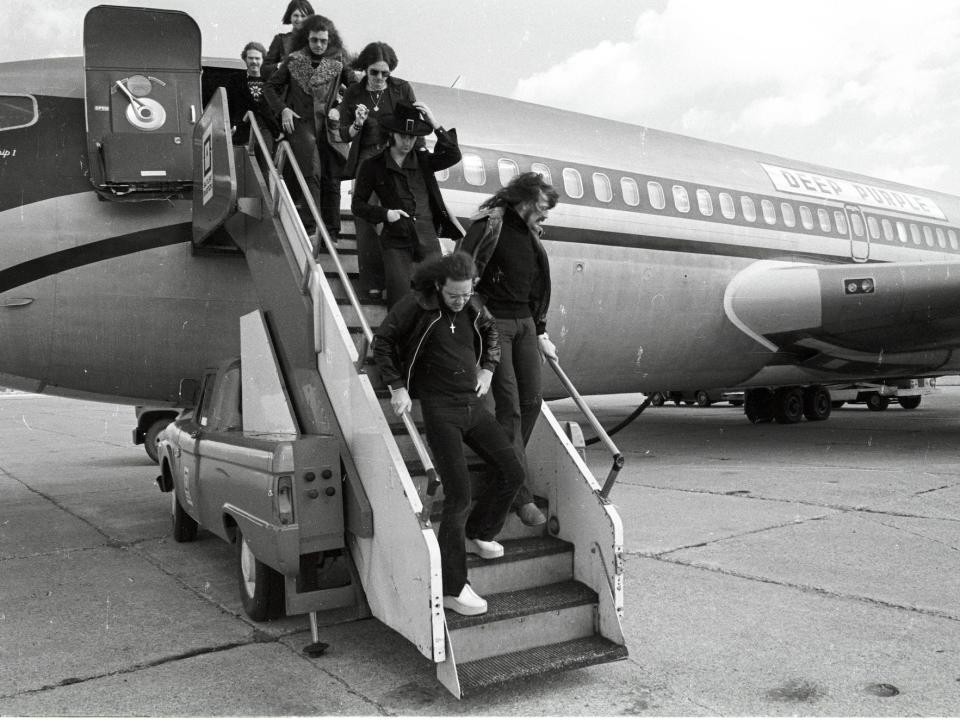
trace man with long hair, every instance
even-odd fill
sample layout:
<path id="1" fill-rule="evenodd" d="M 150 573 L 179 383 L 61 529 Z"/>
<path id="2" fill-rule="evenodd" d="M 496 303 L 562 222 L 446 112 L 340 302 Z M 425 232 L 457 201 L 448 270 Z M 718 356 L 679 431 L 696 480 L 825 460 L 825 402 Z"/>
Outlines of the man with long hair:
<path id="1" fill-rule="evenodd" d="M 383 380 L 391 390 L 391 405 L 398 416 L 411 409 L 413 396 L 420 399 L 426 435 L 443 488 L 443 512 L 438 534 L 443 580 L 443 606 L 466 616 L 486 613 L 488 604 L 467 583 L 466 552 L 488 560 L 503 556 L 503 546 L 493 539 L 501 531 L 517 488 L 524 482 L 524 469 L 512 444 L 495 418 L 484 408 L 481 399 L 487 392 L 500 355 L 496 322 L 473 291 L 476 268 L 469 254 L 455 253 L 430 259 L 418 267 L 413 276 L 413 290 L 396 302 L 375 334 L 372 349 Z M 494 470 L 486 487 L 473 498 L 477 502 L 471 512 L 471 481 L 462 443 L 473 449 Z"/>
<path id="2" fill-rule="evenodd" d="M 545 356 L 556 359 L 556 350 L 546 331 L 546 317 L 550 301 L 551 287 L 548 257 L 540 241 L 542 225 L 557 202 L 559 195 L 538 173 L 528 172 L 519 175 L 480 206 L 480 214 L 456 248 L 474 257 L 480 278 L 476 288 L 492 314 L 496 317 L 501 343 L 501 361 L 492 382 L 492 392 L 496 407 L 496 417 L 513 442 L 521 458 L 525 458 L 525 448 L 539 414 L 542 400 L 541 367 Z M 514 506 L 524 524 L 534 526 L 542 524 L 547 520 L 535 504 L 532 492 L 525 486 L 518 492 Z"/>

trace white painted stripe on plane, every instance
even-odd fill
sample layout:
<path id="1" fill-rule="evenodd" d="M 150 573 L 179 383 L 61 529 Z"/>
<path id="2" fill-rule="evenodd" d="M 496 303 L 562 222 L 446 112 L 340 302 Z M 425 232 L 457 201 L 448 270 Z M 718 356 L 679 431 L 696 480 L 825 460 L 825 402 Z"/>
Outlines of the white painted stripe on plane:
<path id="1" fill-rule="evenodd" d="M 762 260 L 752 264 L 735 276 L 728 284 L 724 293 L 723 305 L 726 316 L 734 326 L 763 346 L 774 352 L 779 351 L 779 347 L 749 327 L 738 315 L 733 306 L 739 289 L 751 280 L 753 276 L 759 273 L 763 273 L 775 268 L 783 268 L 795 266 L 796 264 L 777 261 Z"/>

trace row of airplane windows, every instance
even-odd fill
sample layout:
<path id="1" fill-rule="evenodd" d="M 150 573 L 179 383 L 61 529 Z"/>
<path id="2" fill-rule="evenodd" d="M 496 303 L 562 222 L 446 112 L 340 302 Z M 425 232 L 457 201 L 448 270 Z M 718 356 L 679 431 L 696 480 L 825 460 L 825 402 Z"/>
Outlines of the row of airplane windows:
<path id="1" fill-rule="evenodd" d="M 803 229 L 848 236 L 851 230 L 855 238 L 864 238 L 867 233 L 872 240 L 941 248 L 960 249 L 960 240 L 955 230 L 870 215 L 863 216 L 860 212 L 847 213 L 840 209 L 829 210 L 822 207 L 813 208 L 779 200 L 780 219 L 786 228 L 796 228 L 798 221 Z M 695 192 L 697 208 L 703 217 L 714 217 L 718 208 L 720 216 L 728 220 L 736 220 L 738 203 L 742 220 L 754 224 L 758 219 L 757 204 L 753 197 L 741 195 L 738 202 L 733 193 L 722 191 L 716 192 L 716 204 L 713 195 L 708 189 L 698 188 Z M 487 180 L 483 157 L 472 153 L 463 153 L 462 165 L 464 179 L 469 185 L 484 186 Z M 562 170 L 562 190 L 571 200 L 584 197 L 584 181 L 578 169 L 568 167 Z M 613 184 L 606 173 L 594 172 L 591 177 L 595 199 L 605 204 L 614 200 Z M 635 178 L 621 176 L 619 184 L 623 202 L 631 208 L 641 204 L 641 188 Z M 650 179 L 645 188 L 650 207 L 655 210 L 665 210 L 669 201 L 663 183 Z M 692 206 L 690 194 L 684 185 L 674 184 L 670 189 L 671 209 L 681 213 L 689 213 Z M 497 167 L 500 182 L 503 187 L 521 172 L 517 162 L 507 158 L 499 158 Z M 775 200 L 761 198 L 759 215 L 767 225 L 775 225 L 779 222 Z M 552 172 L 546 164 L 534 162 L 529 169 L 542 175 L 545 181 L 553 185 Z M 436 173 L 441 183 L 449 178 L 449 170 Z"/>

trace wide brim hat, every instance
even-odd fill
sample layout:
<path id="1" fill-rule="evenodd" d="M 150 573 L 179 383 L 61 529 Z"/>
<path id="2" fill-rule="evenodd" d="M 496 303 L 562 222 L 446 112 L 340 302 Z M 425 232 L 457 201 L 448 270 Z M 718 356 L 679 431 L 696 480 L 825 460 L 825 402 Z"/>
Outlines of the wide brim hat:
<path id="1" fill-rule="evenodd" d="M 381 116 L 379 120 L 381 127 L 390 132 L 398 133 L 415 136 L 426 136 L 433 132 L 433 126 L 424 119 L 422 114 L 418 109 L 408 102 L 402 100 L 397 102 L 394 113 Z"/>

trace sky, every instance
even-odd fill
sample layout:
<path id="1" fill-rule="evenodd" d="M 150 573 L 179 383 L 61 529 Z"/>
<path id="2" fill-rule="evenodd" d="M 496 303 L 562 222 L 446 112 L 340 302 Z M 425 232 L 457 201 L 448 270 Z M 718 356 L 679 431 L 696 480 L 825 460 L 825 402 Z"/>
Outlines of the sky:
<path id="1" fill-rule="evenodd" d="M 887 0 L 499 0 L 420 0 L 416 2 L 368 0 L 325 6 L 323 0 L 314 0 L 314 9 L 334 20 L 348 48 L 356 52 L 373 39 L 391 43 L 400 59 L 396 75 L 412 81 L 439 84 L 507 96 L 775 154 L 960 195 L 960 127 L 960 2 L 954 0 L 891 1 Z M 32 0 L 0 0 L 0 26 L 7 28 L 0 61 L 81 54 L 83 16 L 96 2 L 73 0 L 54 4 Z M 278 30 L 285 5 L 229 0 L 113 0 L 113 4 L 161 7 L 187 11 L 201 27 L 204 56 L 235 57 L 249 39 L 268 44 Z"/>

